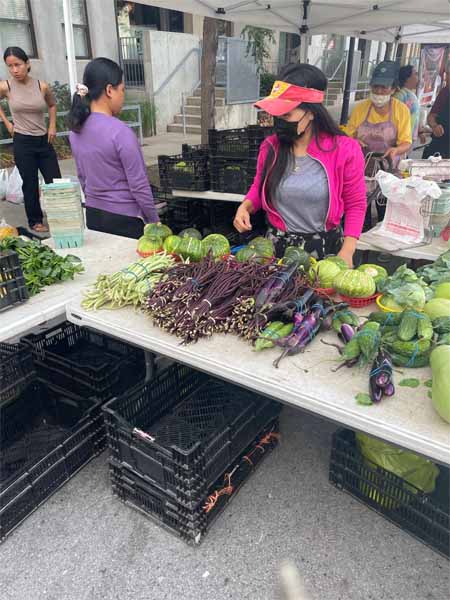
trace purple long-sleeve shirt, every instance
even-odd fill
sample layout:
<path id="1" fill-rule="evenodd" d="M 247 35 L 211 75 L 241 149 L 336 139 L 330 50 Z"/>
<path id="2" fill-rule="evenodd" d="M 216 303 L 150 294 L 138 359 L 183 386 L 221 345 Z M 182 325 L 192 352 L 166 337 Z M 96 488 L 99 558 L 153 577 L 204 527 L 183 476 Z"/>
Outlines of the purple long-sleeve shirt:
<path id="1" fill-rule="evenodd" d="M 73 155 L 76 163 L 79 180 L 85 195 L 87 206 L 118 214 L 141 218 L 146 222 L 155 222 L 159 221 L 147 175 L 144 160 L 136 136 L 128 126 L 117 118 L 100 113 L 91 113 L 79 133 L 71 132 L 69 137 Z"/>

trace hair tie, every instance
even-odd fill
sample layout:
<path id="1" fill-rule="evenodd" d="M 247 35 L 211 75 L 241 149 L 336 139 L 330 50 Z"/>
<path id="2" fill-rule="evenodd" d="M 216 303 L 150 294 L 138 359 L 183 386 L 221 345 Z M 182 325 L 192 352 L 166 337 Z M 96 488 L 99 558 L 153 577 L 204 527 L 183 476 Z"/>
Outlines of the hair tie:
<path id="1" fill-rule="evenodd" d="M 86 96 L 89 92 L 89 90 L 87 86 L 83 84 L 77 83 L 76 86 L 76 94 L 82 97 Z"/>

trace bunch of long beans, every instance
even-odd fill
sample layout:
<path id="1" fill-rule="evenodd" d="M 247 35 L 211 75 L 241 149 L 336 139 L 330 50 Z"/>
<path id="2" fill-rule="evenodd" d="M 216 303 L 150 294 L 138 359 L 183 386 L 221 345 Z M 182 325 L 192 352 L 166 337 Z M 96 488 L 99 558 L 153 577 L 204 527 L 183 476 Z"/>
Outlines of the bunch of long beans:
<path id="1" fill-rule="evenodd" d="M 210 255 L 198 263 L 177 265 L 167 271 L 164 281 L 156 285 L 147 302 L 148 312 L 157 326 L 181 338 L 184 343 L 194 342 L 201 338 L 219 332 L 232 332 L 248 339 L 253 339 L 258 336 L 261 326 L 267 321 L 256 319 L 255 300 L 261 290 L 272 276 L 283 271 L 283 267 L 274 264 L 262 265 L 252 261 L 245 263 L 237 263 L 233 261 L 215 261 Z M 299 286 L 293 280 L 285 283 L 290 294 L 294 296 Z M 270 304 L 263 308 L 268 310 Z"/>

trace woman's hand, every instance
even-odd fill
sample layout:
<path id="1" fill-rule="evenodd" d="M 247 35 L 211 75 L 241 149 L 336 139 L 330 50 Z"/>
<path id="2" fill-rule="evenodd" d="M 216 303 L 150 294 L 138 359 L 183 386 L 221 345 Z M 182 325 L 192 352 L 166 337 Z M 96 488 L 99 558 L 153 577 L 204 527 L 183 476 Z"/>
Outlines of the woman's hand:
<path id="1" fill-rule="evenodd" d="M 8 124 L 5 125 L 11 137 L 13 137 L 14 133 L 14 126 L 12 122 L 8 121 Z"/>
<path id="2" fill-rule="evenodd" d="M 391 147 L 384 153 L 383 158 L 389 158 L 392 160 L 393 160 L 399 155 L 398 148 L 396 147 Z"/>
<path id="3" fill-rule="evenodd" d="M 236 213 L 233 223 L 238 232 L 243 233 L 251 230 L 252 228 L 250 217 L 251 214 L 249 210 L 248 201 L 244 201 L 239 207 Z"/>
<path id="4" fill-rule="evenodd" d="M 343 248 L 338 252 L 338 256 L 345 260 L 349 268 L 353 268 L 353 251 L 348 250 Z"/>
<path id="5" fill-rule="evenodd" d="M 442 125 L 438 124 L 436 124 L 436 125 L 432 127 L 432 132 L 434 136 L 435 137 L 439 138 L 443 136 L 444 134 L 444 128 Z"/>
<path id="6" fill-rule="evenodd" d="M 56 136 L 56 127 L 52 126 L 49 126 L 48 131 L 48 142 L 51 144 L 55 140 Z"/>
<path id="7" fill-rule="evenodd" d="M 356 247 L 357 239 L 349 236 L 345 236 L 341 250 L 338 252 L 338 256 L 345 260 L 349 268 L 353 268 L 353 257 Z"/>

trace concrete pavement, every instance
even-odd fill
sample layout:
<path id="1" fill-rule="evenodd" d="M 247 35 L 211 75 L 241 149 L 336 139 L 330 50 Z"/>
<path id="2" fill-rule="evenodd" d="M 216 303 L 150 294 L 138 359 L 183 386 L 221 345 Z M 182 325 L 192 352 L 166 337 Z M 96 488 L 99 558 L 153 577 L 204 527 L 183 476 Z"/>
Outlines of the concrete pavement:
<path id="1" fill-rule="evenodd" d="M 328 483 L 328 467 L 331 436 L 335 426 L 296 410 L 284 408 L 281 421 L 282 443 L 256 472 L 217 521 L 199 547 L 188 546 L 112 496 L 108 479 L 105 454 L 91 463 L 20 526 L 0 547 L 0 577 L 3 600 L 280 600 L 278 574 L 281 560 L 291 558 L 302 573 L 313 600 L 447 600 L 450 583 L 449 562 L 366 507 Z"/>

